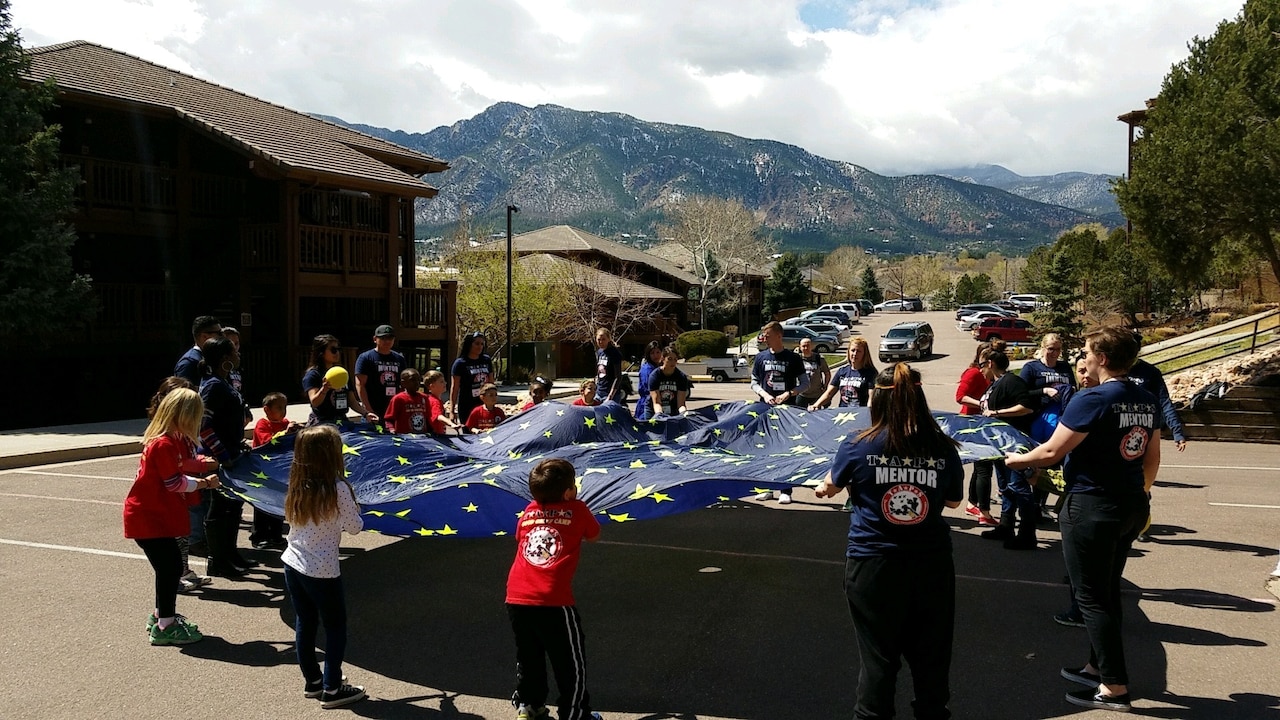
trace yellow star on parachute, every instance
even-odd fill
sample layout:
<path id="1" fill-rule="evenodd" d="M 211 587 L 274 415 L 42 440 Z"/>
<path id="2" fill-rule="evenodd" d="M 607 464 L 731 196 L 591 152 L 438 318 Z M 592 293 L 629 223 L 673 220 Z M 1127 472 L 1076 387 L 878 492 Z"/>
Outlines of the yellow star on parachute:
<path id="1" fill-rule="evenodd" d="M 364 514 L 373 516 L 378 517 L 382 517 L 386 514 L 382 512 L 374 510 L 368 510 Z"/>
<path id="2" fill-rule="evenodd" d="M 402 511 L 395 513 L 395 516 L 399 518 L 403 518 L 409 515 L 412 509 L 407 509 Z"/>
<path id="3" fill-rule="evenodd" d="M 671 497 L 665 494 L 658 492 L 654 492 L 652 496 L 656 503 L 660 503 L 664 501 L 673 501 Z"/>
<path id="4" fill-rule="evenodd" d="M 396 458 L 397 462 L 401 465 L 408 465 L 412 463 L 406 458 L 402 456 L 397 456 Z"/>
<path id="5" fill-rule="evenodd" d="M 441 530 L 437 531 L 438 534 L 443 535 L 452 535 L 457 534 L 457 531 L 453 529 L 447 524 Z"/>
<path id="6" fill-rule="evenodd" d="M 500 464 L 495 464 L 495 465 L 485 470 L 483 474 L 484 476 L 495 475 L 500 473 L 508 467 Z"/>
<path id="7" fill-rule="evenodd" d="M 421 536 L 431 536 L 435 534 L 434 531 L 424 528 L 419 528 L 414 530 L 415 533 Z"/>
<path id="8" fill-rule="evenodd" d="M 261 471 L 255 471 L 252 475 L 256 478 L 262 480 L 269 480 L 269 476 Z"/>
<path id="9" fill-rule="evenodd" d="M 589 428 L 594 428 L 596 424 L 595 417 L 585 417 L 584 420 L 584 424 Z"/>
<path id="10" fill-rule="evenodd" d="M 619 523 L 636 520 L 630 517 L 628 512 L 618 515 L 609 514 L 608 516 L 610 520 Z"/>
<path id="11" fill-rule="evenodd" d="M 464 510 L 469 513 L 475 512 L 479 509 L 474 503 L 470 503 L 466 506 L 462 506 Z"/>
<path id="12" fill-rule="evenodd" d="M 508 453 L 509 459 L 516 460 L 522 457 L 523 453 L 513 450 L 509 450 Z"/>
<path id="13" fill-rule="evenodd" d="M 813 446 L 798 445 L 791 448 L 791 452 L 794 454 L 813 454 L 814 450 Z"/>
<path id="14" fill-rule="evenodd" d="M 857 414 L 853 412 L 839 412 L 832 421 L 836 424 L 843 424 L 855 421 L 857 417 Z"/>
<path id="15" fill-rule="evenodd" d="M 250 482 L 246 482 L 246 485 L 257 488 L 261 488 L 265 486 L 261 483 Z"/>
<path id="16" fill-rule="evenodd" d="M 493 534 L 495 536 L 504 536 L 508 534 L 506 531 L 498 530 L 500 531 L 494 531 Z"/>
<path id="17" fill-rule="evenodd" d="M 636 459 L 630 463 L 629 467 L 635 469 L 643 468 L 647 467 L 640 459 Z"/>
<path id="18" fill-rule="evenodd" d="M 268 462 L 272 460 L 271 456 L 265 454 L 261 454 L 260 456 L 263 461 L 268 461 Z"/>
<path id="19" fill-rule="evenodd" d="M 389 475 L 387 479 L 390 482 L 400 484 L 408 483 L 409 481 L 408 476 L 398 475 Z"/>
<path id="20" fill-rule="evenodd" d="M 353 447 L 349 446 L 344 443 L 342 449 L 342 453 L 345 455 L 349 454 L 352 455 L 359 456 L 359 452 Z"/>
<path id="21" fill-rule="evenodd" d="M 656 483 L 647 487 L 642 486 L 644 485 L 638 484 L 636 486 L 636 490 L 627 498 L 632 500 L 639 499 L 650 495 L 656 487 Z"/>
<path id="22" fill-rule="evenodd" d="M 610 425 L 615 424 L 616 421 L 612 415 L 606 415 L 604 419 L 606 424 Z"/>
<path id="23" fill-rule="evenodd" d="M 551 430 L 547 429 L 543 434 L 545 438 L 551 438 L 553 434 Z"/>

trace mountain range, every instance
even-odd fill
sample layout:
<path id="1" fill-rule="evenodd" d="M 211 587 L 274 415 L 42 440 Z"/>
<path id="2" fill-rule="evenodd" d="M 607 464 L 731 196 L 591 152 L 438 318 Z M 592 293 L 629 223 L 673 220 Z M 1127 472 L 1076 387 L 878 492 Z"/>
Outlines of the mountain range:
<path id="1" fill-rule="evenodd" d="M 519 205 L 516 232 L 552 224 L 571 224 L 607 237 L 625 234 L 657 236 L 665 208 L 692 194 L 741 199 L 783 249 L 820 251 L 851 243 L 891 254 L 969 248 L 1023 254 L 1079 223 L 1101 221 L 1116 225 L 1106 176 L 1071 173 L 1035 178 L 1020 176 L 996 165 L 896 177 L 877 174 L 856 164 L 822 158 L 794 145 L 690 127 L 643 121 L 625 114 L 579 111 L 554 105 L 524 106 L 502 101 L 471 118 L 421 134 L 327 119 L 448 161 L 452 169 L 428 179 L 441 190 L 438 196 L 417 206 L 419 236 L 447 233 L 465 211 L 480 225 L 503 226 L 506 205 Z"/>

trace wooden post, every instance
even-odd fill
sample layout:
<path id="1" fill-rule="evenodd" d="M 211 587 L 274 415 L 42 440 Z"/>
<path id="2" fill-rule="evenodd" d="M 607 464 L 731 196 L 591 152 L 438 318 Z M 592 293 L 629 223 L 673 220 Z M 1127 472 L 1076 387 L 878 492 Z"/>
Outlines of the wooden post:
<path id="1" fill-rule="evenodd" d="M 458 327 L 457 312 L 457 288 L 458 284 L 456 280 L 441 280 L 440 285 L 444 294 L 445 308 L 444 316 L 441 320 L 445 336 L 445 354 L 442 360 L 442 365 L 447 373 L 449 363 L 457 356 L 459 351 L 457 331 Z"/>

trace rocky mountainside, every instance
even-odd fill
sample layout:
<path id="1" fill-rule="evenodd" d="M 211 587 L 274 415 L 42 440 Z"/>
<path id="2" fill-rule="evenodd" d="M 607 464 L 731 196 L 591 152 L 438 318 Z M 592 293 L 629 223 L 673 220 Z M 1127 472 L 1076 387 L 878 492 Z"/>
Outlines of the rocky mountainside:
<path id="1" fill-rule="evenodd" d="M 965 247 L 1025 252 L 1079 223 L 1099 219 L 1090 213 L 1037 201 L 995 188 L 939 175 L 883 176 L 851 163 L 824 159 L 792 145 L 684 126 L 647 122 L 619 113 L 583 112 L 552 105 L 531 107 L 499 102 L 473 118 L 418 134 L 360 125 L 350 127 L 450 161 L 452 169 L 429 180 L 442 189 L 438 197 L 419 205 L 419 235 L 442 233 L 457 220 L 464 207 L 481 219 L 499 221 L 508 203 L 520 206 L 518 231 L 553 223 L 569 223 L 608 237 L 623 233 L 655 235 L 666 206 L 689 194 L 739 198 L 753 210 L 783 248 L 821 250 L 852 242 L 884 252 L 921 252 Z"/>
<path id="2" fill-rule="evenodd" d="M 974 167 L 938 170 L 936 174 L 962 181 L 993 187 L 1039 202 L 1067 207 L 1099 216 L 1107 222 L 1118 224 L 1123 222 L 1117 202 L 1110 188 L 1115 176 L 1077 172 L 1070 172 L 1044 176 L 1022 176 L 998 165 L 981 165 Z"/>

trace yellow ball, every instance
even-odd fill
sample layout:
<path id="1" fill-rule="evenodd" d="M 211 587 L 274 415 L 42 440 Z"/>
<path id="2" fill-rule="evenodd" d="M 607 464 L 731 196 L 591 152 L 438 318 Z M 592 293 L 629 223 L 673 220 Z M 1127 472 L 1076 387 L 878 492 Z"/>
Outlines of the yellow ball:
<path id="1" fill-rule="evenodd" d="M 332 389 L 339 390 L 343 389 L 347 386 L 349 379 L 349 374 L 347 370 L 340 366 L 333 366 L 325 373 L 325 381 Z"/>

